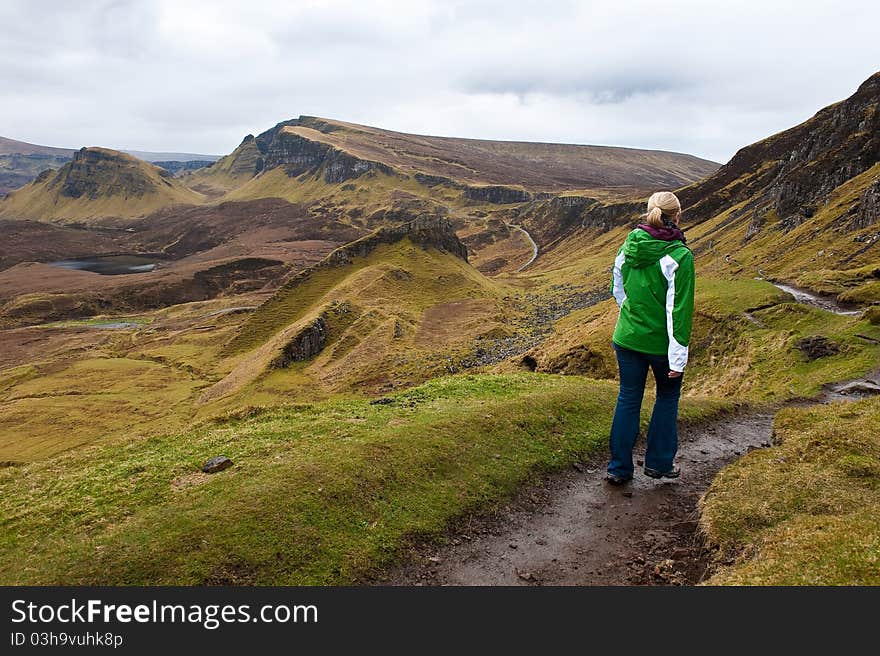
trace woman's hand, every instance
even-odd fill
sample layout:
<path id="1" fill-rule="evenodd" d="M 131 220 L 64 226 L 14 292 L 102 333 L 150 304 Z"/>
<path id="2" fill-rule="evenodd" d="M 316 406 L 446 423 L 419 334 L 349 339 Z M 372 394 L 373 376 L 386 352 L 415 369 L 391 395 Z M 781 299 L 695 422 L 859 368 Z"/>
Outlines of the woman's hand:
<path id="1" fill-rule="evenodd" d="M 682 372 L 673 371 L 669 371 L 668 376 L 671 379 L 677 378 L 682 376 Z"/>

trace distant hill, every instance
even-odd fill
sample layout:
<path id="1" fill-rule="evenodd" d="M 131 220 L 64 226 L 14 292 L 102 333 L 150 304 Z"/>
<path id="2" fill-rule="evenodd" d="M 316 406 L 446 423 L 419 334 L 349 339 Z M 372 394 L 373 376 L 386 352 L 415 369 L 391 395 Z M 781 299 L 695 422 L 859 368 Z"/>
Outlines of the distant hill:
<path id="1" fill-rule="evenodd" d="M 40 172 L 49 169 L 56 169 L 72 159 L 75 150 L 38 145 L 6 138 L 0 136 L 0 195 L 21 187 L 35 179 Z M 198 154 L 139 151 L 122 151 L 148 162 L 160 162 L 166 164 L 165 168 L 175 173 L 181 170 L 193 170 L 217 160 L 219 156 Z M 191 163 L 200 162 L 199 167 Z"/>
<path id="2" fill-rule="evenodd" d="M 56 171 L 46 170 L 31 183 L 20 189 L 10 193 L 0 203 L 0 217 L 44 220 L 81 220 L 104 216 L 125 217 L 142 216 L 160 208 L 177 203 L 198 203 L 203 199 L 199 194 L 181 185 L 166 171 L 127 154 L 104 148 L 91 147 L 75 151 L 72 160 Z"/>
<path id="3" fill-rule="evenodd" d="M 72 158 L 74 151 L 73 149 L 58 148 L 32 144 L 11 139 L 4 137 L 0 137 L 0 155 L 20 154 L 25 155 L 42 155 Z"/>
<path id="4" fill-rule="evenodd" d="M 555 192 L 572 189 L 677 187 L 697 180 L 717 170 L 718 164 L 694 156 L 671 152 L 600 146 L 481 140 L 408 134 L 323 118 L 302 116 L 281 123 L 255 137 L 249 135 L 235 151 L 204 172 L 206 183 L 216 176 L 218 185 L 228 189 L 264 172 L 281 168 L 291 177 L 318 171 L 326 183 L 337 183 L 356 178 L 370 171 L 409 175 L 424 185 L 512 186 L 535 191 Z M 258 185 L 250 185 L 249 195 L 259 195 Z"/>
<path id="5" fill-rule="evenodd" d="M 30 182 L 42 171 L 48 169 L 56 169 L 72 159 L 74 151 L 73 150 L 36 145 L 0 137 L 0 195 L 7 193 Z"/>
<path id="6" fill-rule="evenodd" d="M 213 162 L 218 160 L 222 156 L 216 155 L 197 154 L 189 153 L 163 152 L 140 151 L 134 150 L 123 150 L 121 151 L 151 163 L 164 162 L 192 162 L 196 161 L 205 162 Z"/>

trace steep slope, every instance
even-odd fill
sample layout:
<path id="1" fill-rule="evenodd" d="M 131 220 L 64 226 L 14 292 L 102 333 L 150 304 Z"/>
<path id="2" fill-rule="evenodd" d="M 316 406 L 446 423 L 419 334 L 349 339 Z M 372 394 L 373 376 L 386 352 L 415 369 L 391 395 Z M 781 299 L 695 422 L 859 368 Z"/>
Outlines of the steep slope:
<path id="1" fill-rule="evenodd" d="M 682 191 L 683 201 L 689 206 L 687 222 L 699 224 L 689 232 L 695 252 L 707 254 L 707 263 L 724 272 L 761 274 L 807 286 L 820 292 L 840 295 L 842 300 L 863 302 L 880 300 L 880 155 L 880 72 L 863 83 L 852 97 L 822 110 L 803 124 L 742 149 L 715 175 Z"/>
<path id="2" fill-rule="evenodd" d="M 813 288 L 817 292 L 838 294 L 844 301 L 867 302 L 880 301 L 880 163 L 880 72 L 863 83 L 852 97 L 823 109 L 805 123 L 741 149 L 726 165 L 704 180 L 677 191 L 684 206 L 684 225 L 702 271 L 718 275 L 766 276 Z M 540 244 L 543 256 L 532 269 L 574 266 L 586 251 L 595 252 L 597 239 L 613 247 L 623 235 L 615 231 L 630 228 L 644 209 L 644 202 L 604 202 L 588 196 L 566 196 L 535 200 L 508 211 L 509 220 L 524 225 Z"/>
<path id="3" fill-rule="evenodd" d="M 212 401 L 249 387 L 246 393 L 259 400 L 281 389 L 298 389 L 309 396 L 336 390 L 378 390 L 412 382 L 443 371 L 452 353 L 467 346 L 475 338 L 499 328 L 504 321 L 501 290 L 467 263 L 465 249 L 444 218 L 425 216 L 400 226 L 382 229 L 334 251 L 320 263 L 293 276 L 242 324 L 235 337 L 227 344 L 226 355 L 236 358 L 234 367 L 226 377 L 207 391 L 202 401 Z"/>
<path id="4" fill-rule="evenodd" d="M 102 148 L 92 147 L 76 151 L 73 160 L 56 171 L 44 171 L 30 184 L 10 194 L 0 202 L 0 217 L 68 221 L 93 219 L 103 217 L 132 217 L 141 216 L 159 208 L 178 203 L 200 203 L 204 197 L 180 184 L 166 171 L 121 152 Z"/>
<path id="5" fill-rule="evenodd" d="M 210 196 L 220 196 L 229 191 L 244 184 L 263 169 L 263 159 L 254 139 L 253 135 L 247 135 L 240 145 L 231 153 L 188 177 L 187 182 L 194 189 Z"/>

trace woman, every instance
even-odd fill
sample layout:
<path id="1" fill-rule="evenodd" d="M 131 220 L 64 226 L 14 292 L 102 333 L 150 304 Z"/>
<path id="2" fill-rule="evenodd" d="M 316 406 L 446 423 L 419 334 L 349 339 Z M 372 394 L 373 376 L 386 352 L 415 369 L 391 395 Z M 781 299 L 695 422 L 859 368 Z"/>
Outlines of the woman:
<path id="1" fill-rule="evenodd" d="M 680 228 L 681 208 L 678 198 L 670 191 L 656 192 L 649 199 L 645 221 L 630 233 L 618 252 L 613 267 L 612 292 L 619 306 L 619 315 L 613 338 L 620 374 L 620 389 L 610 436 L 611 458 L 605 479 L 612 484 L 621 485 L 633 478 L 632 450 L 638 434 L 641 405 L 649 367 L 653 370 L 657 392 L 647 437 L 644 473 L 651 478 L 678 478 L 680 471 L 673 461 L 677 450 L 677 415 L 683 372 L 687 363 L 694 301 L 694 259 Z"/>

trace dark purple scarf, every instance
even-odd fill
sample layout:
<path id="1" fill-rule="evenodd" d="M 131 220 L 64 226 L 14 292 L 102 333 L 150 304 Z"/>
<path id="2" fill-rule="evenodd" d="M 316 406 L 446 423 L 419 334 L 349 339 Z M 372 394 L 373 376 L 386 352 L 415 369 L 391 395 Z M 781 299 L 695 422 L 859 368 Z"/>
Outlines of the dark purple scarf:
<path id="1" fill-rule="evenodd" d="M 681 229 L 664 216 L 664 225 L 661 227 L 656 227 L 646 224 L 639 223 L 637 227 L 643 229 L 656 239 L 667 241 L 679 240 L 686 244 L 686 237 Z"/>

